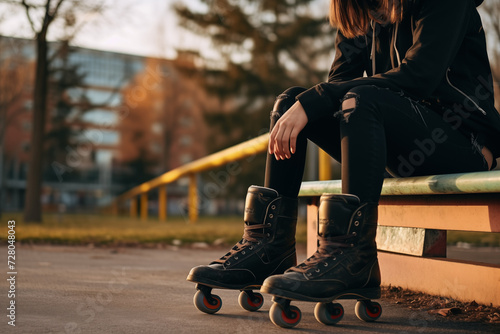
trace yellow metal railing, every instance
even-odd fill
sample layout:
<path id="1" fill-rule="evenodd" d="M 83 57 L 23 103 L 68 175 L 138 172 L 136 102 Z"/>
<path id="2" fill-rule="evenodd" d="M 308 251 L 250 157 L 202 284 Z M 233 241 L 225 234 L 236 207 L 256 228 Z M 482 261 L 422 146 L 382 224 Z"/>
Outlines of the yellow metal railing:
<path id="1" fill-rule="evenodd" d="M 117 197 L 113 203 L 113 212 L 118 214 L 118 208 L 123 204 L 130 200 L 130 215 L 136 218 L 140 210 L 140 216 L 144 221 L 148 216 L 148 192 L 154 189 L 158 188 L 159 193 L 158 198 L 158 215 L 160 220 L 167 220 L 167 196 L 166 185 L 184 177 L 189 177 L 190 182 L 188 203 L 189 217 L 192 222 L 197 221 L 198 209 L 198 196 L 196 180 L 196 174 L 208 170 L 266 151 L 268 142 L 268 135 L 267 133 L 260 136 L 189 163 L 169 171 L 151 180 L 133 188 Z M 140 199 L 139 206 L 136 200 Z"/>
<path id="2" fill-rule="evenodd" d="M 322 181 L 330 180 L 332 177 L 332 171 L 331 162 L 332 158 L 326 152 L 321 149 L 319 149 L 319 153 L 318 157 L 319 161 L 319 180 Z"/>
<path id="3" fill-rule="evenodd" d="M 158 189 L 158 216 L 161 221 L 167 220 L 167 194 L 166 185 L 184 177 L 189 177 L 188 206 L 188 214 L 191 222 L 197 221 L 198 215 L 198 203 L 197 174 L 226 164 L 232 162 L 246 158 L 266 151 L 268 144 L 269 134 L 267 133 L 260 136 L 207 156 L 174 169 L 163 174 L 149 181 L 135 187 L 117 197 L 112 204 L 112 210 L 114 214 L 118 214 L 119 208 L 128 201 L 130 202 L 129 208 L 131 217 L 136 217 L 139 213 L 142 220 L 148 219 L 148 194 L 151 190 Z M 330 162 L 326 153 L 322 152 L 319 165 L 321 180 L 326 180 L 331 177 Z"/>

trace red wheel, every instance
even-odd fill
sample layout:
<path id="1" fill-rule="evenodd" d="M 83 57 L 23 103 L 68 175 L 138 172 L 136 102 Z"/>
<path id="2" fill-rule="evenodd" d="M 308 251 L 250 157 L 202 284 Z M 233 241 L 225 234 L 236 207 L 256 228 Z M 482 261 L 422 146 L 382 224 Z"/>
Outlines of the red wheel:
<path id="1" fill-rule="evenodd" d="M 276 325 L 280 327 L 287 328 L 291 328 L 296 326 L 300 322 L 301 318 L 301 313 L 300 309 L 295 306 L 290 306 L 290 310 L 292 317 L 287 316 L 286 312 L 283 309 L 281 305 L 277 303 L 273 303 L 270 309 L 269 314 L 271 321 Z"/>
<path id="2" fill-rule="evenodd" d="M 263 296 L 259 293 L 253 293 L 254 300 L 244 291 L 242 291 L 239 296 L 238 301 L 240 306 L 245 310 L 253 312 L 259 310 L 263 305 L 264 301 Z"/>
<path id="3" fill-rule="evenodd" d="M 361 320 L 368 322 L 372 322 L 375 321 L 381 316 L 382 312 L 382 308 L 380 304 L 376 302 L 366 301 L 359 301 L 356 303 L 355 310 L 356 316 Z"/>
<path id="4" fill-rule="evenodd" d="M 209 302 L 205 295 L 202 291 L 198 290 L 194 296 L 193 301 L 196 308 L 204 313 L 213 314 L 219 311 L 222 305 L 222 301 L 220 297 L 216 295 L 211 295 L 212 299 L 212 302 Z"/>
<path id="5" fill-rule="evenodd" d="M 315 308 L 314 313 L 316 319 L 319 322 L 326 325 L 334 325 L 343 319 L 344 313 L 344 309 L 342 305 L 338 303 L 318 303 Z"/>

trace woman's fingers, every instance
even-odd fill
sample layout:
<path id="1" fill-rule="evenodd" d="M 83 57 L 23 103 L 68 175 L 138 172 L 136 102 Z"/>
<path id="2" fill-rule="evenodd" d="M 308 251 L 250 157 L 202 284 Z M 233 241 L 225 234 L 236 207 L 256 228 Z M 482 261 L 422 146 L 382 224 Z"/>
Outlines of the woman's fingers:
<path id="1" fill-rule="evenodd" d="M 274 154 L 277 160 L 289 159 L 296 151 L 297 137 L 307 123 L 307 117 L 302 107 L 299 102 L 296 102 L 276 123 L 270 134 L 269 141 L 269 153 Z"/>
<path id="2" fill-rule="evenodd" d="M 288 126 L 284 126 L 282 131 L 282 135 L 279 141 L 279 148 L 281 153 L 282 158 L 290 158 L 290 153 L 289 146 L 290 140 L 289 142 L 290 136 L 290 127 Z"/>
<path id="3" fill-rule="evenodd" d="M 284 159 L 283 150 L 283 142 L 282 144 L 283 136 L 283 127 L 281 126 L 277 128 L 276 137 L 274 141 L 275 153 L 274 153 L 277 160 L 281 160 Z"/>
<path id="4" fill-rule="evenodd" d="M 279 124 L 276 124 L 274 128 L 272 130 L 269 137 L 269 146 L 268 144 L 269 150 L 269 154 L 274 154 L 276 151 L 276 139 L 277 133 L 279 126 Z"/>
<path id="5" fill-rule="evenodd" d="M 290 153 L 293 154 L 296 152 L 296 148 L 297 138 L 300 131 L 296 131 L 296 127 L 294 127 L 291 132 L 290 135 L 289 141 L 290 143 Z"/>
<path id="6" fill-rule="evenodd" d="M 278 122 L 275 126 L 270 135 L 269 144 L 269 153 L 274 154 L 277 160 L 280 160 L 291 157 L 290 148 L 290 135 L 291 131 L 289 126 L 285 124 Z"/>

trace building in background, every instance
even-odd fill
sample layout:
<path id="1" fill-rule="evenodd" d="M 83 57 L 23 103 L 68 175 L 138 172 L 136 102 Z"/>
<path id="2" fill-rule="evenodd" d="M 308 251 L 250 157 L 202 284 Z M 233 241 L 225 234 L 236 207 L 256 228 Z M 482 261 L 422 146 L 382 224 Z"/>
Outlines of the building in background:
<path id="1" fill-rule="evenodd" d="M 180 67 L 195 66 L 194 62 L 182 55 L 176 60 L 159 59 L 66 46 L 60 43 L 52 43 L 50 47 L 52 60 L 48 103 L 46 152 L 44 164 L 43 204 L 45 210 L 86 210 L 107 203 L 115 196 L 131 187 L 171 169 L 205 155 L 204 141 L 207 130 L 203 118 L 205 107 L 216 102 L 200 91 L 195 83 L 179 71 Z M 17 66 L 24 71 L 22 90 L 15 100 L 2 106 L 2 115 L 7 119 L 3 141 L 1 185 L 4 210 L 22 210 L 26 185 L 26 175 L 31 134 L 33 74 L 35 55 L 34 41 L 0 36 L 1 71 Z M 184 191 L 184 186 L 174 185 L 168 195 Z M 4 87 L 0 84 L 0 101 L 2 97 Z"/>

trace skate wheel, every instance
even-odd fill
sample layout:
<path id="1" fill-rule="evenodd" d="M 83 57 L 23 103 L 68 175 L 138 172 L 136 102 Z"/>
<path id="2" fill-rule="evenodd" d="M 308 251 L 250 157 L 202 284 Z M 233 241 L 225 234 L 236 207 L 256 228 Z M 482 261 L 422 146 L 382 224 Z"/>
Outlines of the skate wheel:
<path id="1" fill-rule="evenodd" d="M 238 301 L 240 306 L 245 310 L 253 312 L 259 310 L 263 305 L 264 300 L 262 295 L 259 293 L 254 293 L 253 292 L 252 297 L 247 293 L 244 291 L 242 291 L 239 296 Z"/>
<path id="2" fill-rule="evenodd" d="M 344 309 L 342 305 L 338 303 L 317 303 L 314 312 L 315 317 L 317 320 L 319 322 L 326 325 L 334 325 L 343 319 L 344 313 Z"/>
<path id="3" fill-rule="evenodd" d="M 381 316 L 382 312 L 382 308 L 380 304 L 376 302 L 366 301 L 358 301 L 355 306 L 355 313 L 357 317 L 361 320 L 368 322 L 372 322 L 375 321 Z"/>
<path id="4" fill-rule="evenodd" d="M 295 306 L 290 306 L 290 310 L 294 317 L 288 317 L 286 313 L 283 309 L 281 305 L 277 303 L 273 303 L 270 309 L 269 314 L 271 321 L 277 326 L 285 328 L 291 328 L 296 326 L 300 322 L 301 318 L 301 312 L 299 308 Z"/>
<path id="5" fill-rule="evenodd" d="M 220 297 L 216 295 L 211 295 L 211 296 L 213 300 L 211 304 L 202 291 L 198 290 L 194 296 L 193 301 L 196 308 L 204 313 L 213 314 L 219 311 L 222 305 L 222 301 Z"/>

